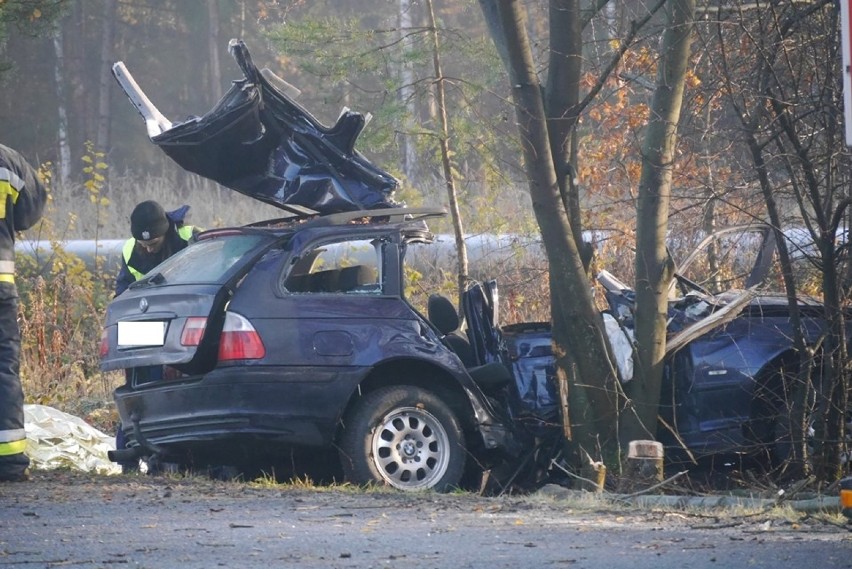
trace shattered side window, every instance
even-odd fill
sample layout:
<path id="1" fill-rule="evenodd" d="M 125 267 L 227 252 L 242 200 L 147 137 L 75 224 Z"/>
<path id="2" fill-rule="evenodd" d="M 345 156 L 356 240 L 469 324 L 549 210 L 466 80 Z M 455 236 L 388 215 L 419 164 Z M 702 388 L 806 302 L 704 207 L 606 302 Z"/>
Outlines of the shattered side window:
<path id="1" fill-rule="evenodd" d="M 324 244 L 304 254 L 294 263 L 284 279 L 282 287 L 287 293 L 302 294 L 341 294 L 356 295 L 365 294 L 369 295 L 382 294 L 380 274 L 379 253 L 373 240 L 358 239 Z"/>

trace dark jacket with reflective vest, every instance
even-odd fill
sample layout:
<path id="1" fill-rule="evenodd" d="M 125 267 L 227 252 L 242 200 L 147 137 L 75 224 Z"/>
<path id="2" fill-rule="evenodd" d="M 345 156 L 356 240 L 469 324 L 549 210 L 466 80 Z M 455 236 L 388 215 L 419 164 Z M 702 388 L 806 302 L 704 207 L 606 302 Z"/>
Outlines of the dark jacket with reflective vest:
<path id="1" fill-rule="evenodd" d="M 170 223 L 163 246 L 157 253 L 149 253 L 137 245 L 136 239 L 132 237 L 125 242 L 122 251 L 122 262 L 121 269 L 116 279 L 115 290 L 116 296 L 122 293 L 131 284 L 172 255 L 186 247 L 190 241 L 200 230 L 193 226 L 183 224 L 190 206 L 185 205 L 176 210 L 165 213 Z"/>
<path id="2" fill-rule="evenodd" d="M 18 152 L 0 144 L 0 480 L 13 480 L 23 476 L 29 461 L 24 452 L 26 445 L 23 408 L 23 394 L 18 373 L 19 367 L 20 337 L 17 322 L 17 291 L 14 279 L 15 268 L 14 263 L 15 255 L 14 244 L 16 232 L 30 228 L 40 219 L 47 199 L 46 189 L 38 179 L 35 171 Z"/>

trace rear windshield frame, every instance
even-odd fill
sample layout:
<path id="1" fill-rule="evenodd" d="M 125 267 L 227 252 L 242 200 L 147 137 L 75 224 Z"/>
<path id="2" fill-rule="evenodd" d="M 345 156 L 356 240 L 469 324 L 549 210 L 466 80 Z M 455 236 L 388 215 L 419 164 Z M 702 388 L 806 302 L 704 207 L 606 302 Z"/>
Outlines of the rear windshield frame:
<path id="1" fill-rule="evenodd" d="M 252 253 L 275 241 L 273 236 L 256 232 L 242 233 L 218 233 L 203 237 L 169 258 L 153 269 L 146 276 L 158 275 L 158 284 L 169 285 L 198 284 L 224 284 L 242 267 L 257 255 Z"/>

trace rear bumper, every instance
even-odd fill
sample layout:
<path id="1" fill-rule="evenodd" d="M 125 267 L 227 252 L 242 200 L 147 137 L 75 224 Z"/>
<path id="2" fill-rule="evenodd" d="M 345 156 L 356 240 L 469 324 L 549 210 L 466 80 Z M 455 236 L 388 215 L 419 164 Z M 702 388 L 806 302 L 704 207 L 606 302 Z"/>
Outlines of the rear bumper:
<path id="1" fill-rule="evenodd" d="M 351 396 L 366 370 L 358 368 L 311 368 L 310 373 L 289 368 L 240 366 L 231 368 L 221 368 L 203 376 L 153 383 L 134 389 L 125 385 L 115 390 L 115 399 L 129 447 L 145 447 L 156 452 L 183 449 L 229 439 L 250 441 L 254 439 L 301 446 L 325 446 L 332 442 L 338 422 Z"/>

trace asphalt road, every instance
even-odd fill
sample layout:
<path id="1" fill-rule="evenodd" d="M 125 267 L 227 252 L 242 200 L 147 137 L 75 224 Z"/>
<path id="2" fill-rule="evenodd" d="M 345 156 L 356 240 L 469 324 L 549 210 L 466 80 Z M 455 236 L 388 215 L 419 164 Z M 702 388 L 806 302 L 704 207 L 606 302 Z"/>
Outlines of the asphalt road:
<path id="1" fill-rule="evenodd" d="M 597 499 L 545 496 L 485 498 L 467 494 L 438 495 L 218 482 L 204 478 L 108 477 L 66 472 L 38 472 L 30 482 L 0 485 L 0 567 L 207 568 L 215 567 L 420 568 L 652 568 L 852 568 L 852 527 L 826 515 L 776 511 L 687 511 L 623 507 Z"/>

